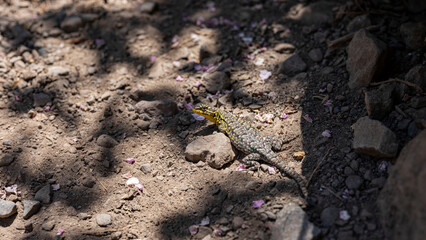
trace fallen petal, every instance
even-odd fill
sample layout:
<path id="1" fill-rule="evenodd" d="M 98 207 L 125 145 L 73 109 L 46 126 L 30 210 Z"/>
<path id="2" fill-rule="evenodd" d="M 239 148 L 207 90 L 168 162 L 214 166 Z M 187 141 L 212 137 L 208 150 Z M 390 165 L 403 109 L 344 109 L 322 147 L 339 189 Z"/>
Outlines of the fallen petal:
<path id="1" fill-rule="evenodd" d="M 191 110 L 193 107 L 192 103 L 187 103 L 186 105 L 185 103 L 185 107 L 187 110 Z"/>
<path id="2" fill-rule="evenodd" d="M 59 190 L 60 188 L 60 184 L 52 184 L 52 190 L 55 191 Z"/>
<path id="3" fill-rule="evenodd" d="M 258 208 L 259 208 L 264 204 L 264 200 L 256 200 L 258 201 L 254 201 L 253 204 L 253 208 L 257 209 Z"/>
<path id="4" fill-rule="evenodd" d="M 179 82 L 182 82 L 184 80 L 182 76 L 178 75 L 175 80 Z"/>
<path id="5" fill-rule="evenodd" d="M 60 228 L 59 228 L 56 235 L 59 236 L 61 236 L 64 232 L 65 234 L 65 230 L 64 230 Z"/>
<path id="6" fill-rule="evenodd" d="M 223 236 L 223 232 L 221 230 L 217 229 L 213 230 L 214 235 L 219 236 Z"/>
<path id="7" fill-rule="evenodd" d="M 269 77 L 273 74 L 269 71 L 265 70 L 261 70 L 260 73 L 260 75 L 259 75 L 261 79 L 261 80 L 265 81 L 265 80 L 269 79 Z"/>
<path id="8" fill-rule="evenodd" d="M 208 216 L 205 216 L 207 217 L 203 218 L 200 224 L 200 226 L 205 226 L 210 224 L 210 220 Z"/>
<path id="9" fill-rule="evenodd" d="M 157 57 L 155 56 L 151 56 L 150 59 L 151 62 L 154 62 L 155 61 Z"/>
<path id="10" fill-rule="evenodd" d="M 346 210 L 341 210 L 339 213 L 340 220 L 341 219 L 345 221 L 349 220 L 350 218 L 350 216 Z"/>
<path id="11" fill-rule="evenodd" d="M 202 85 L 201 84 L 198 80 L 195 84 L 195 87 L 198 88 Z"/>
<path id="12" fill-rule="evenodd" d="M 246 170 L 246 169 L 245 165 L 242 164 L 240 165 L 236 168 L 236 171 L 241 171 Z"/>
<path id="13" fill-rule="evenodd" d="M 138 188 L 139 191 L 143 191 L 143 184 L 141 183 L 135 184 L 135 187 Z"/>
<path id="14" fill-rule="evenodd" d="M 330 138 L 331 137 L 331 133 L 330 130 L 325 130 L 322 132 L 322 136 L 325 137 Z"/>
<path id="15" fill-rule="evenodd" d="M 378 167 L 378 171 L 381 172 L 387 171 L 386 170 L 389 164 L 389 162 L 385 161 L 381 161 Z"/>
<path id="16" fill-rule="evenodd" d="M 285 119 L 287 119 L 289 115 L 288 114 L 284 112 L 280 117 L 280 118 Z"/>
<path id="17" fill-rule="evenodd" d="M 312 123 L 313 122 L 309 115 L 310 114 L 305 114 L 303 117 L 307 122 Z"/>
<path id="18" fill-rule="evenodd" d="M 15 184 L 8 187 L 6 187 L 3 189 L 7 192 L 5 193 L 13 193 L 17 195 L 17 184 Z"/>
<path id="19" fill-rule="evenodd" d="M 194 113 L 192 114 L 195 120 L 200 121 L 204 120 L 206 118 L 195 113 Z"/>
<path id="20" fill-rule="evenodd" d="M 178 61 L 174 61 L 173 64 L 175 67 L 179 68 L 181 65 L 182 64 Z"/>
<path id="21" fill-rule="evenodd" d="M 275 175 L 276 173 L 276 167 L 269 166 L 267 169 L 269 174 L 271 175 Z"/>
<path id="22" fill-rule="evenodd" d="M 191 235 L 194 235 L 198 233 L 199 226 L 197 225 L 193 225 L 189 227 L 189 231 Z"/>
<path id="23" fill-rule="evenodd" d="M 197 64 L 194 66 L 194 70 L 199 71 L 203 68 L 202 67 L 200 64 Z"/>
<path id="24" fill-rule="evenodd" d="M 127 158 L 125 161 L 130 164 L 133 164 L 135 161 L 135 159 L 133 158 Z"/>
<path id="25" fill-rule="evenodd" d="M 138 178 L 134 177 L 129 178 L 126 182 L 126 184 L 127 186 L 139 184 L 139 182 Z"/>

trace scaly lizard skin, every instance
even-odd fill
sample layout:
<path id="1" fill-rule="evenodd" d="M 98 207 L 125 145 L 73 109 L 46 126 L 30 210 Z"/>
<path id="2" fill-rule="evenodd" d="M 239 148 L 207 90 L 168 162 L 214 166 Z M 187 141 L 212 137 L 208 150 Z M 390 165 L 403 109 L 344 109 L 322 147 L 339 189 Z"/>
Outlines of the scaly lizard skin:
<path id="1" fill-rule="evenodd" d="M 262 137 L 259 131 L 247 122 L 228 112 L 202 104 L 198 104 L 191 110 L 195 113 L 202 116 L 215 123 L 220 131 L 227 134 L 230 139 L 232 144 L 239 150 L 248 155 L 242 159 L 242 162 L 250 166 L 260 166 L 257 161 L 261 160 L 278 168 L 283 173 L 294 179 L 296 181 L 305 197 L 307 196 L 306 184 L 303 178 L 291 168 L 284 165 L 280 158 L 272 149 L 276 150 L 280 150 L 283 142 L 273 136 Z"/>

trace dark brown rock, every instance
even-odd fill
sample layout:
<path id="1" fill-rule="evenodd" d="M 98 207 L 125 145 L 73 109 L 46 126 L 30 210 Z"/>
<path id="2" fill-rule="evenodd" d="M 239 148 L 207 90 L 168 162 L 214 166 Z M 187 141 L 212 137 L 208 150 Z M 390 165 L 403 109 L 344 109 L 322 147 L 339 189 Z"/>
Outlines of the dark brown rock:
<path id="1" fill-rule="evenodd" d="M 373 78 L 381 73 L 384 67 L 386 58 L 386 51 L 387 47 L 386 44 L 379 40 L 367 31 L 363 29 L 355 33 L 355 34 L 347 49 L 348 54 L 348 58 L 346 63 L 346 67 L 350 75 L 349 82 L 349 87 L 352 88 L 363 87 L 368 86 Z"/>
<path id="2" fill-rule="evenodd" d="M 283 62 L 279 68 L 278 72 L 286 74 L 297 73 L 304 71 L 305 69 L 306 71 L 307 65 L 306 64 L 298 54 L 294 54 Z"/>
<path id="3" fill-rule="evenodd" d="M 398 143 L 395 134 L 389 129 L 380 122 L 376 120 L 369 119 L 369 117 L 361 117 L 352 127 L 354 133 L 353 148 L 358 152 L 372 156 L 388 158 L 396 156 L 398 148 Z"/>
<path id="4" fill-rule="evenodd" d="M 400 31 L 402 36 L 403 36 L 405 44 L 409 49 L 417 49 L 426 46 L 425 38 L 426 36 L 426 28 L 424 24 L 425 23 L 418 23 L 408 22 L 410 23 L 405 23 L 400 26 Z"/>
<path id="5" fill-rule="evenodd" d="M 142 114 L 142 113 L 146 113 L 152 116 L 157 116 L 161 115 L 170 116 L 175 114 L 179 112 L 178 111 L 177 104 L 173 101 L 167 100 L 163 100 L 147 101 L 143 100 L 138 102 L 135 106 L 136 112 Z"/>
<path id="6" fill-rule="evenodd" d="M 394 90 L 394 84 L 385 84 L 376 89 L 365 91 L 365 101 L 367 112 L 370 118 L 379 120 L 385 117 L 393 110 L 394 106 L 393 94 Z"/>
<path id="7" fill-rule="evenodd" d="M 403 148 L 391 173 L 379 197 L 378 202 L 381 212 L 381 219 L 385 232 L 389 239 L 407 240 L 416 239 L 423 239 L 425 235 L 426 217 L 426 193 L 425 189 L 426 177 L 426 130 L 423 130 L 417 137 L 412 140 Z"/>
<path id="8" fill-rule="evenodd" d="M 218 91 L 225 89 L 229 89 L 231 87 L 231 83 L 230 79 L 226 73 L 218 71 L 212 73 L 210 73 L 204 76 L 206 90 L 211 93 L 214 94 Z"/>

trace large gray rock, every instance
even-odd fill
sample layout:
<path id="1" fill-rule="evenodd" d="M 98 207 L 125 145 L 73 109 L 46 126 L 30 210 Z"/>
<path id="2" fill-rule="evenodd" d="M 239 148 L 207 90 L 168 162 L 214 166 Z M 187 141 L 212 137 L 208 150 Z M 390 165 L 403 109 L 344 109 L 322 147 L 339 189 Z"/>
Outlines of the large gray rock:
<path id="1" fill-rule="evenodd" d="M 232 161 L 235 157 L 235 153 L 230 142 L 229 138 L 222 133 L 218 133 L 211 135 L 207 136 L 203 136 L 198 138 L 187 146 L 185 151 L 185 155 L 187 159 L 193 162 L 205 161 L 212 167 L 218 169 L 222 167 L 226 164 Z"/>
<path id="2" fill-rule="evenodd" d="M 277 214 L 277 218 L 273 226 L 272 231 L 271 240 L 283 240 L 287 239 L 291 240 L 293 239 L 304 240 L 308 240 L 315 239 L 319 235 L 320 231 L 315 225 L 308 220 L 308 217 L 304 211 L 297 205 L 293 203 L 288 203 L 290 204 L 285 205 L 283 209 Z"/>
<path id="3" fill-rule="evenodd" d="M 7 201 L 0 199 L 0 218 L 7 218 L 11 216 L 17 212 L 16 204 L 15 203 L 11 201 Z"/>
<path id="4" fill-rule="evenodd" d="M 279 68 L 278 72 L 286 74 L 297 73 L 304 71 L 305 69 L 306 71 L 307 65 L 306 64 L 298 54 L 294 54 L 283 62 Z"/>
<path id="5" fill-rule="evenodd" d="M 52 193 L 52 189 L 50 184 L 48 184 L 46 185 L 36 192 L 35 197 L 34 199 L 42 203 L 47 204 L 51 202 Z"/>
<path id="6" fill-rule="evenodd" d="M 365 101 L 367 112 L 370 118 L 379 120 L 385 117 L 392 111 L 394 107 L 394 103 L 393 94 L 395 86 L 394 84 L 384 84 L 377 89 L 369 90 L 365 92 Z"/>
<path id="7" fill-rule="evenodd" d="M 389 239 L 408 240 L 414 239 L 418 240 L 423 239 L 426 234 L 426 193 L 425 189 L 426 177 L 426 130 L 423 130 L 417 137 L 412 140 L 403 148 L 391 173 L 384 187 L 379 196 L 378 203 L 381 213 L 382 224 Z"/>
<path id="8" fill-rule="evenodd" d="M 41 206 L 40 202 L 39 201 L 27 200 L 23 200 L 24 210 L 23 217 L 24 219 L 28 219 L 33 215 L 38 212 Z"/>
<path id="9" fill-rule="evenodd" d="M 356 123 L 351 126 L 354 132 L 353 148 L 357 151 L 364 154 L 376 157 L 390 158 L 396 156 L 398 148 L 398 145 L 396 137 L 394 133 L 380 122 L 376 120 L 369 119 L 369 117 L 361 117 Z"/>
<path id="10" fill-rule="evenodd" d="M 147 113 L 152 116 L 157 116 L 161 115 L 170 116 L 175 114 L 179 112 L 178 111 L 177 104 L 173 101 L 167 100 L 163 100 L 147 101 L 143 100 L 138 102 L 135 106 L 136 112 L 140 114 L 145 113 Z"/>
<path id="11" fill-rule="evenodd" d="M 350 75 L 349 82 L 349 87 L 352 88 L 363 87 L 368 86 L 373 78 L 374 77 L 381 73 L 384 67 L 386 58 L 386 51 L 387 47 L 386 44 L 376 38 L 366 30 L 362 29 L 355 34 L 349 45 L 347 50 L 348 54 L 348 58 L 346 63 L 346 67 Z"/>
<path id="12" fill-rule="evenodd" d="M 44 106 L 51 101 L 51 96 L 45 93 L 35 93 L 34 95 L 33 93 L 34 107 L 42 107 Z"/>
<path id="13" fill-rule="evenodd" d="M 203 78 L 205 82 L 205 86 L 207 91 L 213 94 L 214 94 L 219 91 L 224 89 L 228 89 L 231 87 L 231 83 L 230 79 L 226 73 L 220 71 L 216 71 L 216 72 L 206 74 Z"/>

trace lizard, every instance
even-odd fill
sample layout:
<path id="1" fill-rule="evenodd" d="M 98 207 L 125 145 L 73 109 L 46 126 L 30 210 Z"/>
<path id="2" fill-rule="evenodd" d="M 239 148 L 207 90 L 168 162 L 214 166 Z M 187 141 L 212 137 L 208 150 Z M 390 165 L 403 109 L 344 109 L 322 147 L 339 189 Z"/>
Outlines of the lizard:
<path id="1" fill-rule="evenodd" d="M 296 181 L 305 198 L 307 195 L 307 190 L 305 180 L 292 168 L 284 165 L 279 156 L 273 150 L 281 150 L 282 142 L 278 137 L 273 135 L 271 136 L 263 137 L 258 130 L 249 123 L 233 114 L 215 107 L 213 107 L 203 104 L 198 104 L 191 109 L 195 113 L 216 124 L 220 132 L 224 133 L 229 137 L 232 144 L 240 151 L 247 155 L 240 161 L 247 165 L 257 167 L 260 165 L 258 161 L 263 161 L 274 166 L 283 174 L 287 175 Z"/>

